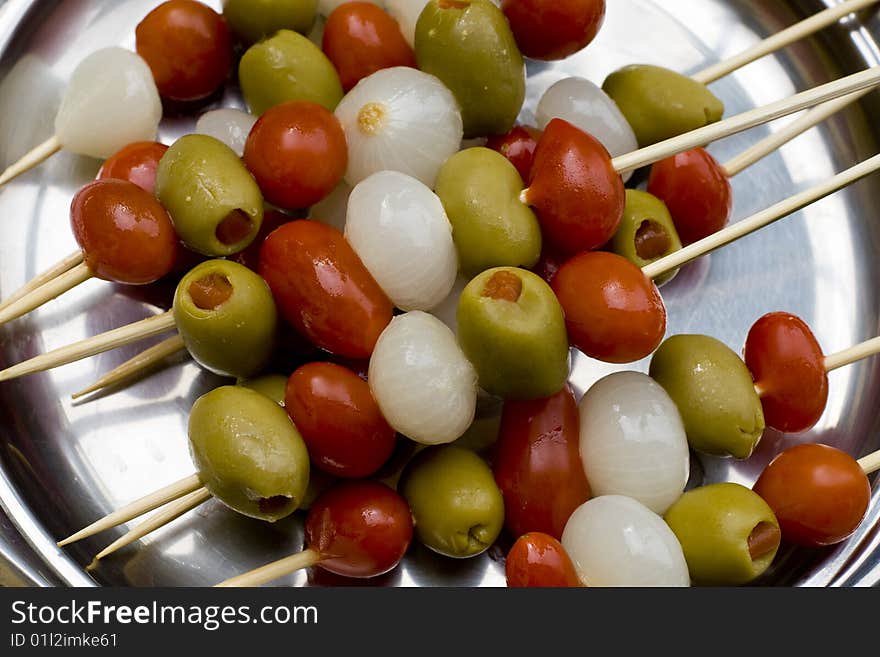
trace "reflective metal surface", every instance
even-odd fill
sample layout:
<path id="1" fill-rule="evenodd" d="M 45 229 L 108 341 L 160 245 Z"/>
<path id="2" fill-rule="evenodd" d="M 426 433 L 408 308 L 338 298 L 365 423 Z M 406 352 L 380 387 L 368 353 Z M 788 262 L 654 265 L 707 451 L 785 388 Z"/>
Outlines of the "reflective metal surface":
<path id="1" fill-rule="evenodd" d="M 73 405 L 68 395 L 145 347 L 140 344 L 0 386 L 0 561 L 13 564 L 6 581 L 46 585 L 208 585 L 301 548 L 300 515 L 273 526 L 237 515 L 212 501 L 87 573 L 83 568 L 94 553 L 122 533 L 121 528 L 59 551 L 54 542 L 120 505 L 192 472 L 185 436 L 186 414 L 196 396 L 223 382 L 187 361 L 179 362 L 126 389 Z M 880 333 L 880 230 L 876 176 L 684 269 L 663 291 L 669 312 L 669 332 L 707 332 L 739 351 L 752 322 L 767 311 L 788 310 L 809 322 L 828 354 Z M 107 45 L 134 46 L 134 26 L 157 0 L 10 0 L 0 7 L 0 167 L 48 137 L 65 80 L 85 54 Z M 564 75 L 577 74 L 600 83 L 612 69 L 633 62 L 655 63 L 691 73 L 825 6 L 818 0 L 787 2 L 772 0 L 610 0 L 606 23 L 597 40 L 583 53 L 559 65 L 530 64 L 526 120 L 544 89 Z M 100 162 L 63 153 L 0 191 L 0 296 L 5 296 L 75 248 L 67 217 L 71 195 L 96 174 Z M 880 17 L 870 13 L 745 68 L 713 85 L 730 115 L 879 62 Z M 869 120 L 878 111 L 876 93 L 852 109 L 798 139 L 733 180 L 737 220 L 875 153 L 879 128 Z M 880 358 L 833 372 L 827 412 L 814 430 L 802 435 L 781 435 L 768 430 L 755 456 L 746 463 L 704 457 L 692 468 L 708 482 L 731 480 L 749 485 L 777 452 L 798 442 L 823 441 L 858 455 L 880 448 Z M 0 364 L 5 365 L 156 312 L 171 297 L 93 281 L 0 330 Z M 786 553 L 762 583 L 793 585 L 872 585 L 880 581 L 880 501 L 876 492 L 868 518 L 851 541 L 828 551 Z M 415 546 L 402 567 L 372 585 L 503 585 L 502 547 L 469 562 L 448 560 Z M 603 374 L 619 369 L 577 357 L 572 379 L 580 393 Z M 721 162 L 768 133 L 770 125 L 710 146 Z M 194 124 L 189 117 L 164 121 L 160 137 L 167 143 Z M 324 574 L 301 572 L 277 584 L 332 583 Z M 213 106 L 240 106 L 239 97 L 231 91 Z M 631 367 L 644 371 L 646 361 Z"/>

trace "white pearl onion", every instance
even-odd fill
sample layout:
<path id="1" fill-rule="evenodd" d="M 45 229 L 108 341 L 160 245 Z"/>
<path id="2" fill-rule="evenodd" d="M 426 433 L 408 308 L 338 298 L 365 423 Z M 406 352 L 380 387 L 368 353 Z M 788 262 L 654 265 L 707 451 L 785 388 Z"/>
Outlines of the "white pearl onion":
<path id="1" fill-rule="evenodd" d="M 63 147 L 72 152 L 97 158 L 107 158 L 128 144 L 139 141 L 153 141 L 156 137 L 159 123 L 162 117 L 162 106 L 151 70 L 143 59 L 135 53 L 119 47 L 111 47 L 95 51 L 81 61 L 73 73 L 55 119 L 55 133 Z"/>
<path id="2" fill-rule="evenodd" d="M 386 420 L 397 431 L 415 441 L 426 445 L 450 443 L 460 437 L 470 426 L 474 418 L 477 393 L 477 378 L 475 370 L 463 353 L 450 329 L 438 319 L 422 311 L 413 311 L 394 318 L 380 336 L 369 363 L 368 378 L 369 386 Z"/>
<path id="3" fill-rule="evenodd" d="M 344 235 L 379 285 L 397 307 L 403 310 L 430 310 L 448 296 L 455 280 L 458 266 L 457 254 L 452 237 L 452 228 L 441 201 L 432 190 L 411 176 L 396 171 L 383 171 L 370 176 L 356 186 L 349 197 Z"/>
<path id="4" fill-rule="evenodd" d="M 663 388 L 647 375 L 630 371 L 611 374 L 599 380 L 586 392 L 579 405 L 580 427 L 580 453 L 586 476 L 595 495 L 623 495 L 636 499 L 656 513 L 664 513 L 683 493 L 689 474 L 689 451 L 685 430 L 677 407 Z"/>
<path id="5" fill-rule="evenodd" d="M 246 142 L 250 132 L 257 118 L 246 112 L 237 109 L 223 108 L 204 113 L 198 120 L 195 127 L 195 133 L 214 137 L 231 148 L 239 157 L 243 156 Z"/>
<path id="6" fill-rule="evenodd" d="M 675 535 L 662 518 L 637 501 L 623 496 L 612 495 L 593 498 L 576 509 L 567 522 L 560 541 L 571 558 L 582 582 L 591 587 L 685 587 L 690 585 L 689 572 L 682 548 Z"/>
<path id="7" fill-rule="evenodd" d="M 598 86 L 586 79 L 574 77 L 561 80 L 550 87 L 540 100 L 536 112 L 536 119 L 540 128 L 544 129 L 553 118 L 561 118 L 593 136 L 602 143 L 613 157 L 625 154 L 637 150 L 638 145 L 634 132 L 615 102 Z M 632 175 L 631 172 L 624 176 L 624 182 Z"/>
<path id="8" fill-rule="evenodd" d="M 352 189 L 345 181 L 341 181 L 331 192 L 330 194 L 309 209 L 308 218 L 319 221 L 337 228 L 340 232 L 344 232 L 348 202 Z"/>
<path id="9" fill-rule="evenodd" d="M 414 47 L 414 39 L 416 26 L 419 16 L 430 0 L 385 0 L 386 11 L 397 20 L 403 35 L 410 45 Z"/>
<path id="10" fill-rule="evenodd" d="M 335 111 L 347 137 L 349 161 L 345 179 L 352 187 L 372 174 L 384 170 L 394 170 L 413 176 L 432 189 L 442 163 L 459 149 L 463 134 L 463 126 L 459 107 L 451 91 L 436 77 L 409 67 L 392 67 L 363 78 L 341 101 Z"/>

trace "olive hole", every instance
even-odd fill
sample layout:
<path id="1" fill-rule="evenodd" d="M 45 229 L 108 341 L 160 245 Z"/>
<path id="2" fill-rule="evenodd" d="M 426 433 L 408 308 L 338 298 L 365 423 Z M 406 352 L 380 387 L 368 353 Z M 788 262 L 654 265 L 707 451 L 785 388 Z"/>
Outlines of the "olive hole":
<path id="1" fill-rule="evenodd" d="M 505 300 L 511 302 L 516 302 L 520 297 L 522 290 L 522 281 L 518 276 L 509 271 L 502 270 L 494 273 L 487 282 L 482 292 L 483 297 L 499 300 Z"/>
<path id="2" fill-rule="evenodd" d="M 231 297 L 234 289 L 228 278 L 221 274 L 211 273 L 189 284 L 188 292 L 195 306 L 203 310 L 216 310 Z"/>
<path id="3" fill-rule="evenodd" d="M 665 228 L 657 222 L 651 219 L 646 219 L 641 223 L 636 232 L 635 237 L 635 247 L 637 255 L 644 260 L 651 260 L 659 257 L 665 254 L 671 246 L 671 240 L 669 235 Z"/>
<path id="4" fill-rule="evenodd" d="M 240 209 L 235 209 L 229 213 L 216 227 L 215 234 L 218 240 L 223 244 L 227 246 L 237 244 L 246 238 L 251 234 L 253 225 L 251 218 L 246 212 Z"/>
<path id="5" fill-rule="evenodd" d="M 751 558 L 755 560 L 771 553 L 777 549 L 781 540 L 781 534 L 779 528 L 770 522 L 762 521 L 757 524 L 753 529 L 748 538 L 748 545 Z"/>
<path id="6" fill-rule="evenodd" d="M 291 498 L 283 495 L 279 495 L 266 498 L 260 498 L 258 502 L 258 507 L 261 513 L 268 514 L 274 514 L 285 510 L 291 502 Z"/>
<path id="7" fill-rule="evenodd" d="M 463 9 L 467 8 L 470 4 L 470 2 L 461 0 L 439 0 L 438 4 L 439 8 L 444 9 L 448 9 L 452 8 L 457 9 Z"/>

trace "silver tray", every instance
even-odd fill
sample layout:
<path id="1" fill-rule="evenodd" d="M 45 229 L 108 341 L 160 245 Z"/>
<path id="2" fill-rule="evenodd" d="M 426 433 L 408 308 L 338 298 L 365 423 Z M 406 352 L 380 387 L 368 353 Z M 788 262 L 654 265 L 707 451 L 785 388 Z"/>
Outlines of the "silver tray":
<path id="1" fill-rule="evenodd" d="M 121 528 L 59 551 L 54 542 L 122 504 L 192 472 L 184 426 L 192 400 L 224 381 L 183 360 L 125 389 L 74 405 L 69 395 L 144 348 L 149 341 L 0 386 L 0 584 L 205 586 L 302 548 L 301 515 L 272 525 L 238 516 L 213 500 L 86 573 L 83 567 L 99 549 L 121 534 Z M 683 270 L 662 292 L 669 309 L 669 333 L 707 332 L 739 351 L 751 323 L 767 311 L 788 310 L 809 322 L 828 354 L 880 333 L 880 223 L 876 218 L 880 197 L 874 176 Z M 558 79 L 575 73 L 600 83 L 609 72 L 629 62 L 655 63 L 691 73 L 831 4 L 835 0 L 610 0 L 605 26 L 589 49 L 558 65 L 529 63 L 528 100 L 521 119 L 528 120 L 542 91 Z M 134 48 L 134 26 L 158 0 L 0 0 L 0 168 L 49 136 L 61 92 L 74 66 L 89 52 L 111 44 Z M 0 190 L 0 295 L 5 296 L 76 247 L 68 227 L 68 206 L 74 191 L 97 173 L 100 162 L 64 153 Z M 880 16 L 870 11 L 741 70 L 713 85 L 731 115 L 880 62 Z M 880 129 L 871 119 L 878 111 L 876 93 L 734 178 L 736 221 L 875 153 Z M 693 462 L 694 482 L 736 481 L 749 486 L 773 455 L 798 442 L 821 441 L 860 455 L 880 448 L 880 359 L 872 359 L 832 373 L 828 409 L 819 424 L 805 435 L 783 435 L 767 430 L 756 454 L 747 463 L 701 457 Z M 0 364 L 5 365 L 155 313 L 167 295 L 93 281 L 0 330 Z M 761 584 L 806 586 L 876 585 L 880 580 L 880 495 L 875 493 L 868 516 L 852 539 L 830 550 L 784 552 Z M 503 547 L 467 561 L 448 560 L 415 545 L 398 570 L 369 584 L 408 586 L 503 586 Z M 579 392 L 617 368 L 576 356 L 571 380 Z M 722 161 L 769 133 L 771 125 L 712 145 L 710 150 Z M 334 583 L 319 572 L 301 572 L 277 582 L 280 586 Z M 168 143 L 193 125 L 191 117 L 164 121 L 160 139 Z M 214 105 L 242 106 L 238 92 L 231 90 Z M 646 371 L 646 361 L 627 367 Z"/>

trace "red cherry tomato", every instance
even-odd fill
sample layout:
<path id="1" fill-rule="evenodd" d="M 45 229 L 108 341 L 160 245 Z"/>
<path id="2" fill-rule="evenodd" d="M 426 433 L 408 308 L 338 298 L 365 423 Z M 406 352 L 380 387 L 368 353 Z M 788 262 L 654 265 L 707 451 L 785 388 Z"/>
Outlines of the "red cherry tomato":
<path id="1" fill-rule="evenodd" d="M 156 174 L 159 161 L 169 147 L 157 142 L 136 142 L 126 146 L 106 160 L 97 174 L 97 179 L 105 179 L 110 178 L 130 181 L 151 194 L 154 194 Z"/>
<path id="2" fill-rule="evenodd" d="M 565 262 L 567 258 L 551 246 L 545 243 L 543 246 L 540 258 L 538 262 L 531 270 L 538 275 L 550 285 L 553 279 L 560 268 Z"/>
<path id="3" fill-rule="evenodd" d="M 290 377 L 286 389 L 285 408 L 304 439 L 312 462 L 327 473 L 341 477 L 355 478 L 371 476 L 390 458 L 396 443 L 396 434 L 384 418 L 366 382 L 345 367 L 326 362 L 307 364 L 297 369 Z"/>
<path id="4" fill-rule="evenodd" d="M 523 181 L 528 182 L 534 159 L 534 154 L 542 132 L 536 128 L 524 125 L 516 125 L 506 134 L 489 138 L 486 147 L 496 151 L 505 156 L 517 169 Z"/>
<path id="5" fill-rule="evenodd" d="M 161 4 L 153 10 L 136 26 L 136 51 L 147 63 L 152 71 L 160 95 L 168 99 L 178 101 L 195 101 L 209 96 L 225 83 L 232 67 L 232 41 L 229 29 L 223 17 L 208 6 L 193 0 L 170 0 Z"/>
<path id="6" fill-rule="evenodd" d="M 648 192 L 661 199 L 669 210 L 682 243 L 687 245 L 713 234 L 726 226 L 730 217 L 732 205 L 732 192 L 729 180 L 719 163 L 703 148 L 696 148 L 657 162 L 652 166 L 648 184 Z"/>
<path id="7" fill-rule="evenodd" d="M 535 208 L 544 236 L 559 250 L 569 255 L 598 248 L 610 240 L 616 231 L 622 218 L 625 202 L 625 192 L 622 180 L 612 166 L 608 152 L 599 141 L 564 120 L 555 118 L 546 127 L 538 143 L 525 200 Z"/>
<path id="8" fill-rule="evenodd" d="M 380 334 L 392 319 L 393 306 L 341 233 L 335 228 L 314 221 L 300 220 L 282 225 L 267 237 L 261 249 L 259 273 L 267 282 L 283 317 L 301 333 L 318 346 L 340 356 L 352 358 L 366 358 L 370 356 Z"/>
<path id="9" fill-rule="evenodd" d="M 514 544 L 507 556 L 505 569 L 508 587 L 583 587 L 569 556 L 559 541 L 551 536 L 538 532 L 533 532 L 521 536 Z"/>
<path id="10" fill-rule="evenodd" d="M 274 107 L 266 111 L 254 125 L 247 139 L 244 154 L 244 162 L 255 178 L 266 199 L 277 206 L 288 209 L 305 208 L 318 202 L 330 193 L 343 177 L 347 166 L 347 144 L 341 125 L 334 115 L 318 104 L 304 101 L 292 101 Z"/>
<path id="11" fill-rule="evenodd" d="M 296 218 L 292 216 L 276 210 L 265 210 L 263 221 L 257 235 L 251 244 L 243 250 L 229 258 L 254 271 L 258 271 L 259 267 L 259 258 L 262 245 L 268 235 L 276 229 L 288 222 L 296 220 Z"/>
<path id="12" fill-rule="evenodd" d="M 784 541 L 800 545 L 814 547 L 831 545 L 841 542 L 854 532 L 863 518 L 869 505 L 871 493 L 870 483 L 856 460 L 841 450 L 820 444 L 802 444 L 782 452 L 765 469 L 754 486 L 754 491 L 764 499 L 777 516 Z"/>
<path id="13" fill-rule="evenodd" d="M 86 184 L 73 198 L 70 213 L 71 223 L 75 239 L 83 251 L 86 265 L 99 278 L 125 284 L 140 285 L 153 283 L 173 270 L 178 256 L 178 240 L 168 213 L 155 197 L 133 183 L 121 180 L 105 179 Z"/>
<path id="14" fill-rule="evenodd" d="M 501 7 L 509 22 L 518 46 L 524 55 L 531 58 L 545 60 L 556 60 L 563 59 L 586 47 L 594 38 L 603 24 L 605 13 L 605 0 L 503 0 Z"/>
<path id="15" fill-rule="evenodd" d="M 638 267 L 623 257 L 608 252 L 587 252 L 574 257 L 561 267 L 554 278 L 551 286 L 556 293 L 564 312 L 570 341 L 577 348 L 590 357 L 613 363 L 625 363 L 637 361 L 647 356 L 657 348 L 662 340 L 666 329 L 666 310 L 657 287 L 642 272 Z"/>
<path id="16" fill-rule="evenodd" d="M 828 396 L 828 378 L 821 348 L 807 325 L 799 318 L 788 313 L 776 312 L 761 317 L 750 329 L 745 346 L 745 361 L 759 389 L 766 422 L 768 426 L 783 432 L 798 432 L 805 431 L 814 426 L 824 412 Z"/>
<path id="17" fill-rule="evenodd" d="M 369 2 L 347 2 L 337 7 L 328 17 L 323 33 L 322 49 L 337 70 L 344 90 L 348 91 L 363 78 L 381 69 L 399 66 L 417 67 L 414 51 L 403 36 L 397 21 L 379 7 Z"/>
<path id="18" fill-rule="evenodd" d="M 330 488 L 317 498 L 310 509 L 305 522 L 305 543 L 321 555 L 320 567 L 338 575 L 360 578 L 379 576 L 393 569 L 403 557 L 412 539 L 413 525 L 411 512 L 405 500 L 393 490 L 381 483 L 365 480 L 340 483 Z"/>
<path id="19" fill-rule="evenodd" d="M 579 454 L 579 420 L 577 403 L 570 388 L 566 385 L 560 392 L 550 398 L 526 401 L 505 400 L 493 462 L 496 482 L 503 494 L 507 529 L 517 536 L 531 532 L 541 532 L 559 539 L 572 512 L 591 497 L 591 493 Z"/>

